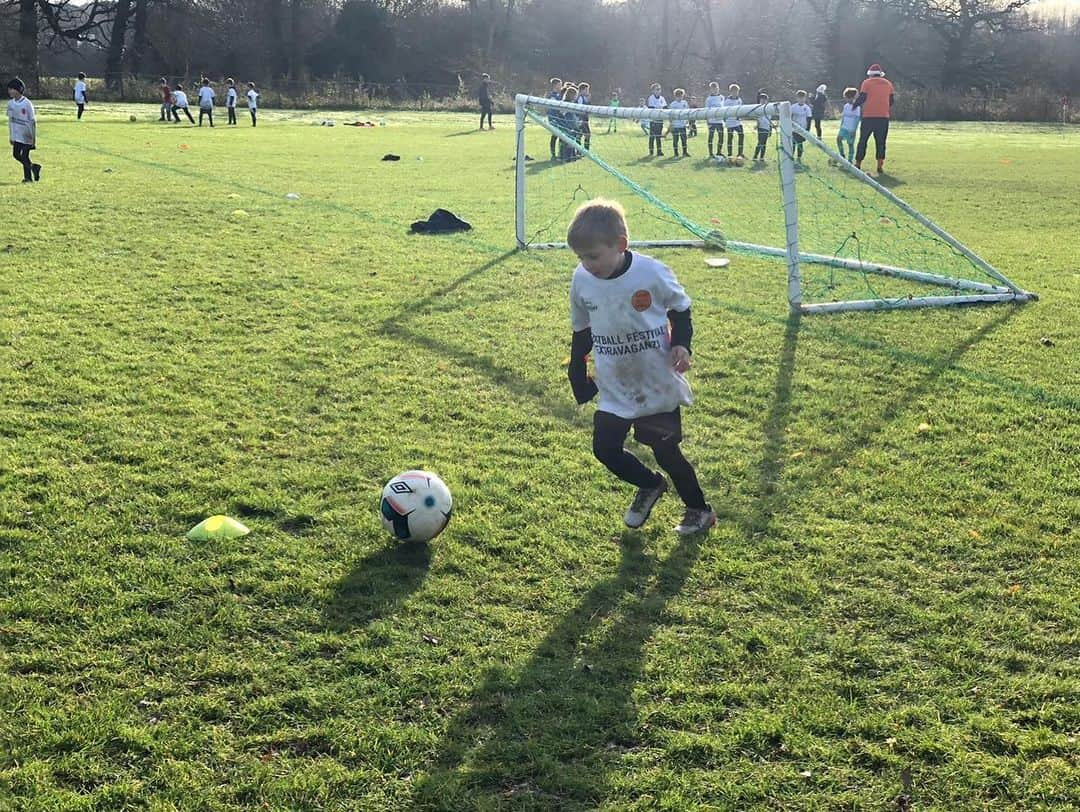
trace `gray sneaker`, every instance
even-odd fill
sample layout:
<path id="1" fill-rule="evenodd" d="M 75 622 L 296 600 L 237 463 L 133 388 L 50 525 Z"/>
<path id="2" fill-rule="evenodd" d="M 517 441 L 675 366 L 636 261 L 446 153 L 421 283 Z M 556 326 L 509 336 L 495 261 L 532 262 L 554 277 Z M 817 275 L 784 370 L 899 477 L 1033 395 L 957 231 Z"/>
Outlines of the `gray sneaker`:
<path id="1" fill-rule="evenodd" d="M 652 509 L 661 496 L 669 489 L 667 479 L 661 476 L 660 484 L 653 488 L 640 488 L 625 515 L 624 520 L 626 525 L 633 529 L 641 527 L 649 517 Z"/>
<path id="2" fill-rule="evenodd" d="M 685 536 L 707 531 L 716 524 L 717 518 L 715 512 L 707 505 L 705 509 L 686 508 L 681 522 L 674 529 L 677 534 Z"/>

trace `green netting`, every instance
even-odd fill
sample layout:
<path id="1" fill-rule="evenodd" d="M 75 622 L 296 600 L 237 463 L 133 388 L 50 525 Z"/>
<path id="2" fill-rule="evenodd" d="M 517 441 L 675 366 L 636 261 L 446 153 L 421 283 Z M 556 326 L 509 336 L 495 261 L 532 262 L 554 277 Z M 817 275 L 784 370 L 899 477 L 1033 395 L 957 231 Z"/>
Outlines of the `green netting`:
<path id="1" fill-rule="evenodd" d="M 674 157 L 673 136 L 665 123 L 662 156 L 649 157 L 647 129 L 636 121 L 591 114 L 589 150 L 582 143 L 574 150 L 556 145 L 556 159 L 550 157 L 551 128 L 545 108 L 526 109 L 525 148 L 529 159 L 525 174 L 526 240 L 529 244 L 562 242 L 572 211 L 585 200 L 599 196 L 616 198 L 627 208 L 632 240 L 727 239 L 728 251 L 755 254 L 769 253 L 752 246 L 781 250 L 787 243 L 780 176 L 781 142 L 778 130 L 771 134 L 763 163 L 751 160 L 757 140 L 755 120 L 744 120 L 743 163 L 735 164 L 739 151 L 738 134 L 732 138 L 725 127 L 721 160 L 710 159 L 709 128 L 705 121 L 696 122 L 696 135 L 688 134 L 689 157 Z M 963 295 L 981 292 L 810 262 L 807 255 L 912 270 L 1004 289 L 1012 284 L 954 246 L 862 178 L 843 170 L 838 161 L 811 140 L 806 142 L 796 167 L 795 184 L 798 218 L 801 288 L 804 303 L 862 300 L 900 300 L 914 297 Z M 882 184 L 897 183 L 885 177 Z"/>

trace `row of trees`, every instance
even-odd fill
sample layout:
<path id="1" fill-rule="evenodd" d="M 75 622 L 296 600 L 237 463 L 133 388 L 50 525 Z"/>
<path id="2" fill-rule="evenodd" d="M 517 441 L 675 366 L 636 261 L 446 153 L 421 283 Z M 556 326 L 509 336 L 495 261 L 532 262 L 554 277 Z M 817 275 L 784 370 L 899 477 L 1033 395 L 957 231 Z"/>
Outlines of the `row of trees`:
<path id="1" fill-rule="evenodd" d="M 550 73 L 590 79 L 595 87 L 643 88 L 653 79 L 695 87 L 712 77 L 779 89 L 825 82 L 833 87 L 858 81 L 869 62 L 881 62 L 905 88 L 992 91 L 1031 85 L 1058 94 L 1080 93 L 1080 19 L 1035 15 L 1030 0 L 599 0 L 343 0 L 108 0 L 0 0 L 0 68 L 33 81 L 39 74 L 83 70 L 119 89 L 125 75 L 233 75 L 262 80 L 329 78 L 446 87 L 486 70 L 509 88 L 538 88 Z"/>

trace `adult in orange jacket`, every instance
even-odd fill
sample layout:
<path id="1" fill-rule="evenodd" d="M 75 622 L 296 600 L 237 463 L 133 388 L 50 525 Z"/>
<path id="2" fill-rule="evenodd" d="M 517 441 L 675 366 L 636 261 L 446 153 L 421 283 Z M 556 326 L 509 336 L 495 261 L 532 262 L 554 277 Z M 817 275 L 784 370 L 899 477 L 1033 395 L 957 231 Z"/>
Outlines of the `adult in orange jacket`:
<path id="1" fill-rule="evenodd" d="M 854 105 L 861 107 L 862 114 L 860 134 L 855 157 L 855 167 L 860 168 L 866 154 L 869 140 L 872 134 L 874 138 L 878 173 L 883 174 L 891 110 L 894 101 L 895 93 L 893 84 L 885 77 L 885 73 L 878 62 L 869 66 L 866 79 L 862 83 Z"/>

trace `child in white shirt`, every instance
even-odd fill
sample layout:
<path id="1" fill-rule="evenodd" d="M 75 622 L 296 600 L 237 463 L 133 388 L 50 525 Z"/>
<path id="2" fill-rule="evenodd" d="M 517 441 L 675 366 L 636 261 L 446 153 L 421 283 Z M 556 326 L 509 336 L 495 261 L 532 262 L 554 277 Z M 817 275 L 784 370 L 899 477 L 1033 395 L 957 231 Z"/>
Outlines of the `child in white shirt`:
<path id="1" fill-rule="evenodd" d="M 663 157 L 662 142 L 664 125 L 662 120 L 649 120 L 649 156 L 653 156 L 655 144 L 655 155 Z M 651 109 L 665 109 L 668 105 L 667 101 L 662 94 L 662 86 L 658 83 L 654 83 L 651 87 L 651 93 L 646 102 L 646 106 Z"/>
<path id="2" fill-rule="evenodd" d="M 709 94 L 705 101 L 705 107 L 716 112 L 711 112 L 707 118 L 708 126 L 708 142 L 709 158 L 714 157 L 714 151 L 713 147 L 714 135 L 718 136 L 715 156 L 719 157 L 723 151 L 724 135 L 724 128 L 723 117 L 719 110 L 724 104 L 724 97 L 720 92 L 719 83 L 715 81 L 709 83 Z"/>
<path id="3" fill-rule="evenodd" d="M 201 128 L 204 116 L 208 117 L 211 129 L 214 127 L 213 118 L 213 110 L 215 95 L 214 90 L 210 87 L 210 83 L 209 79 L 204 77 L 202 81 L 202 85 L 198 91 L 199 105 L 200 110 L 199 115 L 199 125 Z"/>
<path id="4" fill-rule="evenodd" d="M 175 124 L 180 122 L 179 111 L 183 110 L 190 123 L 194 124 L 195 122 L 190 112 L 188 100 L 182 84 L 178 84 L 174 87 L 172 113 Z"/>
<path id="5" fill-rule="evenodd" d="M 77 119 L 81 120 L 86 105 L 88 101 L 87 92 L 86 77 L 85 73 L 80 72 L 74 87 L 74 98 L 77 108 Z"/>
<path id="6" fill-rule="evenodd" d="M 227 78 L 227 85 L 226 104 L 228 116 L 228 125 L 237 125 L 236 112 L 236 107 L 238 96 L 235 86 L 235 82 L 233 78 Z"/>
<path id="7" fill-rule="evenodd" d="M 249 82 L 247 94 L 248 105 L 253 127 L 256 127 L 257 110 L 259 93 L 256 91 L 254 82 Z"/>
<path id="8" fill-rule="evenodd" d="M 9 125 L 9 141 L 13 148 L 13 158 L 22 165 L 24 173 L 23 183 L 31 183 L 40 179 L 41 165 L 30 160 L 30 152 L 36 148 L 36 117 L 33 105 L 24 95 L 25 85 L 17 76 L 7 83 L 9 99 L 7 110 Z"/>
<path id="9" fill-rule="evenodd" d="M 623 521 L 630 528 L 642 527 L 659 498 L 669 489 L 668 478 L 653 470 L 624 448 L 624 441 L 632 428 L 637 441 L 651 448 L 661 470 L 669 476 L 686 508 L 676 533 L 687 535 L 706 531 L 716 523 L 716 515 L 706 501 L 694 469 L 679 447 L 682 437 L 681 407 L 691 404 L 691 391 L 683 374 L 691 368 L 691 301 L 669 267 L 653 258 L 628 250 L 628 231 L 622 206 L 612 201 L 594 199 L 578 209 L 568 230 L 567 242 L 581 260 L 573 274 L 570 292 L 572 340 L 568 375 L 576 402 L 582 404 L 600 395 L 593 421 L 592 449 L 595 457 L 616 476 L 639 489 Z M 592 353 L 596 379 L 589 377 L 585 358 Z"/>
<path id="10" fill-rule="evenodd" d="M 791 114 L 792 122 L 805 129 L 809 128 L 812 115 L 812 108 L 807 102 L 807 91 L 799 90 L 796 94 L 796 101 L 791 107 Z M 796 161 L 801 162 L 804 152 L 805 137 L 795 131 L 793 138 L 796 154 Z"/>
<path id="11" fill-rule="evenodd" d="M 727 140 L 727 157 L 732 158 L 734 136 L 738 134 L 738 150 L 737 157 L 744 160 L 744 132 L 740 119 L 736 116 L 728 116 L 725 122 L 728 131 Z M 742 106 L 743 102 L 740 93 L 742 88 L 736 83 L 731 83 L 729 87 L 729 92 L 723 106 L 730 107 Z"/>
<path id="12" fill-rule="evenodd" d="M 754 162 L 759 162 L 763 164 L 765 160 L 767 143 L 772 130 L 772 122 L 768 114 L 762 111 L 756 122 L 757 142 L 753 156 Z M 768 103 L 768 95 L 763 91 L 759 91 L 757 98 L 757 104 L 762 106 Z"/>
<path id="13" fill-rule="evenodd" d="M 855 137 L 861 117 L 861 108 L 855 104 L 858 93 L 857 89 L 853 87 L 847 87 L 843 93 L 844 103 L 841 117 L 840 128 L 836 139 L 837 149 L 841 156 L 850 162 L 854 162 L 855 148 Z M 846 154 L 844 148 L 845 142 L 847 146 Z"/>
<path id="14" fill-rule="evenodd" d="M 687 145 L 687 126 L 688 122 L 684 119 L 672 119 L 671 124 L 671 130 L 673 141 L 673 149 L 674 157 L 679 157 L 679 145 L 681 140 L 684 156 L 689 157 Z M 669 106 L 671 110 L 686 110 L 691 107 L 685 99 L 685 89 L 677 88 L 674 92 L 674 99 Z"/>

